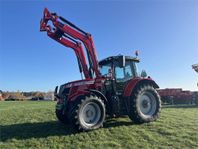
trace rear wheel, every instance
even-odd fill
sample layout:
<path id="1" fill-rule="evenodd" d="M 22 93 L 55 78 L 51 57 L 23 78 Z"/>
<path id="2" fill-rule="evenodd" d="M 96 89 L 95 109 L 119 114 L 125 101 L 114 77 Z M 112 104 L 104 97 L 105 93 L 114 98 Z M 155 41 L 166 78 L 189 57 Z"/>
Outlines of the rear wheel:
<path id="1" fill-rule="evenodd" d="M 103 102 L 99 97 L 95 96 L 85 96 L 84 98 L 80 99 L 79 103 L 76 105 L 72 113 L 72 115 L 71 117 L 73 125 L 75 125 L 78 130 L 85 130 L 85 131 L 89 130 L 96 129 L 103 126 L 103 123 L 105 119 L 105 107 Z"/>
<path id="2" fill-rule="evenodd" d="M 132 121 L 136 123 L 142 123 L 155 121 L 158 117 L 159 119 L 159 115 L 161 108 L 161 102 L 160 97 L 156 90 L 152 87 L 154 86 L 146 85 L 142 87 L 141 87 L 135 91 L 135 94 L 131 96 L 130 103 L 130 107 L 129 116 Z"/>

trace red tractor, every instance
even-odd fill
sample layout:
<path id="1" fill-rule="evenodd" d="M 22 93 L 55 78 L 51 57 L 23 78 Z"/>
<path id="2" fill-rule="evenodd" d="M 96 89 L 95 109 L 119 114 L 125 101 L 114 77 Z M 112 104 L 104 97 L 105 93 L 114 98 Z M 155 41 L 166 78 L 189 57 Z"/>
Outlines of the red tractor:
<path id="1" fill-rule="evenodd" d="M 111 56 L 98 62 L 96 51 L 91 34 L 88 33 L 79 28 L 67 20 L 55 13 L 51 13 L 45 8 L 43 18 L 41 19 L 40 26 L 40 31 L 46 31 L 48 36 L 65 46 L 73 49 L 76 55 L 78 62 L 80 72 L 82 75 L 82 80 L 74 81 L 61 85 L 58 91 L 58 85 L 55 89 L 54 95 L 57 100 L 56 109 L 56 117 L 63 123 L 70 123 L 75 126 L 79 130 L 84 130 L 84 131 L 96 129 L 102 127 L 107 115 L 110 117 L 117 117 L 127 115 L 135 123 L 145 123 L 155 121 L 159 116 L 161 105 L 160 97 L 156 90 L 159 86 L 149 77 L 139 75 L 137 65 L 139 59 L 128 56 L 119 55 L 117 56 Z M 82 44 L 83 43 L 86 50 L 88 60 L 86 60 Z M 51 20 L 52 27 L 47 23 Z"/>

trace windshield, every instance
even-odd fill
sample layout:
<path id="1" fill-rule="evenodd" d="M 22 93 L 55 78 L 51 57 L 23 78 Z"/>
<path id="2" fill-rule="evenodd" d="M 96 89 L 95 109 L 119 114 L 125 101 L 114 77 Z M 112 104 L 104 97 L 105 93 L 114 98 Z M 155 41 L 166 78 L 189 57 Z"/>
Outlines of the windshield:
<path id="1" fill-rule="evenodd" d="M 138 71 L 137 68 L 136 62 L 132 61 L 126 61 L 125 66 L 126 67 L 119 67 L 118 63 L 115 63 L 115 77 L 118 83 L 119 82 L 124 82 L 129 80 L 137 76 L 139 76 L 137 72 Z"/>
<path id="2" fill-rule="evenodd" d="M 106 63 L 108 64 L 100 65 L 100 71 L 102 76 L 104 76 L 108 75 L 109 71 L 110 69 L 111 71 L 111 63 Z"/>

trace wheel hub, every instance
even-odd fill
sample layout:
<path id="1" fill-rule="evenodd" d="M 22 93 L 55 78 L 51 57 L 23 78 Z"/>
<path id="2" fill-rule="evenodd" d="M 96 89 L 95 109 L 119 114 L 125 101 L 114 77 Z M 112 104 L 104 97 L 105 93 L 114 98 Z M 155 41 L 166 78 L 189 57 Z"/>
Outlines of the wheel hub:
<path id="1" fill-rule="evenodd" d="M 82 112 L 82 116 L 81 114 L 80 118 L 83 124 L 84 123 L 86 125 L 92 126 L 98 123 L 99 119 L 100 119 L 101 115 L 100 107 L 98 106 L 99 105 L 93 102 L 89 103 L 88 103 L 83 107 Z"/>
<path id="2" fill-rule="evenodd" d="M 89 117 L 93 116 L 94 112 L 93 114 L 93 111 L 89 110 L 86 111 L 86 115 L 89 119 Z"/>
<path id="3" fill-rule="evenodd" d="M 143 108 L 148 108 L 149 104 L 150 103 L 146 100 L 143 100 L 142 104 Z"/>
<path id="4" fill-rule="evenodd" d="M 139 101 L 139 105 L 141 113 L 145 116 L 151 116 L 155 113 L 157 106 L 155 105 L 157 105 L 155 96 L 153 96 L 153 94 L 149 92 L 145 92 L 140 96 Z"/>

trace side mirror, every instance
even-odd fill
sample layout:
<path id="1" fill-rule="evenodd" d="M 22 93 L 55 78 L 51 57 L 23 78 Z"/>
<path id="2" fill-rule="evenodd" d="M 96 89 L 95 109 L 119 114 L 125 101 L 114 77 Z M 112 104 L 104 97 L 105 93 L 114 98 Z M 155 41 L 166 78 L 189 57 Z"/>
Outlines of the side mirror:
<path id="1" fill-rule="evenodd" d="M 121 68 L 125 67 L 125 56 L 119 56 L 118 61 L 120 69 Z"/>
<path id="2" fill-rule="evenodd" d="M 58 93 L 58 86 L 56 86 L 54 92 L 54 96 L 57 96 L 58 95 L 57 91 Z"/>
<path id="3" fill-rule="evenodd" d="M 141 77 L 145 78 L 146 76 L 147 78 L 147 74 L 145 70 L 142 70 L 141 75 Z"/>

